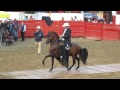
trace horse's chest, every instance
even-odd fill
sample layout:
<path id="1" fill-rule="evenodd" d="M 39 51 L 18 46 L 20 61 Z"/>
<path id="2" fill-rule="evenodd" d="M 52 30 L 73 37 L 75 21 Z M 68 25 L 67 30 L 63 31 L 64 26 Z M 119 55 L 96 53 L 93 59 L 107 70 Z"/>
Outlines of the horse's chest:
<path id="1" fill-rule="evenodd" d="M 49 50 L 49 52 L 55 55 L 57 55 L 59 53 L 59 49 L 56 47 L 51 47 Z"/>
<path id="2" fill-rule="evenodd" d="M 49 51 L 52 52 L 56 52 L 57 50 L 57 48 L 53 47 L 54 48 L 50 48 Z"/>

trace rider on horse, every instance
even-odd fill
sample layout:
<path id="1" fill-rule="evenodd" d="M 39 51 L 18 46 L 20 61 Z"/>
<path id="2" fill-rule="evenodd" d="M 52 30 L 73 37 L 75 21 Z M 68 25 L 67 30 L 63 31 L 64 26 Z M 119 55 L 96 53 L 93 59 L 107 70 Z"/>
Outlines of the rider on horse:
<path id="1" fill-rule="evenodd" d="M 64 45 L 62 47 L 61 45 L 61 50 L 62 54 L 61 52 L 62 56 L 60 58 L 66 63 L 68 61 L 69 57 L 69 52 L 71 45 L 71 29 L 68 27 L 70 26 L 69 23 L 64 23 L 63 28 L 64 26 L 64 30 L 62 35 L 60 35 L 60 41 L 61 39 L 63 43 L 64 41 Z"/>

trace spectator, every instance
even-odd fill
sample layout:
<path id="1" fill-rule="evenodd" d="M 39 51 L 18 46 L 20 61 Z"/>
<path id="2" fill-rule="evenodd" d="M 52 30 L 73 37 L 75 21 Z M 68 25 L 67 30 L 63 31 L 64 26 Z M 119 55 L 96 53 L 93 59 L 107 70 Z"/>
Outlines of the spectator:
<path id="1" fill-rule="evenodd" d="M 9 32 L 9 22 L 6 18 L 5 23 L 5 30 L 8 30 Z"/>
<path id="2" fill-rule="evenodd" d="M 31 15 L 29 20 L 33 20 L 33 17 Z"/>
<path id="3" fill-rule="evenodd" d="M 34 34 L 36 43 L 37 51 L 38 54 L 41 54 L 41 47 L 42 39 L 44 36 L 44 35 L 42 31 L 40 26 L 36 27 L 37 29 L 37 30 Z"/>
<path id="4" fill-rule="evenodd" d="M 88 22 L 91 22 L 90 18 L 89 20 L 88 18 Z"/>
<path id="5" fill-rule="evenodd" d="M 13 23 L 14 25 L 13 29 L 14 31 L 14 36 L 13 36 L 15 41 L 19 40 L 18 39 L 18 27 L 19 29 L 18 21 L 15 19 Z"/>
<path id="6" fill-rule="evenodd" d="M 26 29 L 26 26 L 23 21 L 20 26 L 20 30 L 22 39 L 22 41 L 24 41 Z"/>
<path id="7" fill-rule="evenodd" d="M 64 13 L 64 11 L 58 11 L 58 13 Z"/>
<path id="8" fill-rule="evenodd" d="M 12 37 L 13 31 L 13 24 L 11 20 L 9 23 L 9 32 Z"/>
<path id="9" fill-rule="evenodd" d="M 28 16 L 27 17 L 26 15 L 25 20 L 28 20 Z"/>
<path id="10" fill-rule="evenodd" d="M 62 21 L 64 21 L 64 17 L 62 17 Z"/>
<path id="11" fill-rule="evenodd" d="M 4 42 L 4 38 L 5 26 L 5 22 L 3 20 L 0 25 L 0 27 L 1 31 L 0 29 L 1 35 L 1 42 Z"/>
<path id="12" fill-rule="evenodd" d="M 71 21 L 73 21 L 73 17 L 71 17 Z"/>
<path id="13" fill-rule="evenodd" d="M 74 20 L 74 21 L 78 21 L 77 17 L 75 15 Z"/>

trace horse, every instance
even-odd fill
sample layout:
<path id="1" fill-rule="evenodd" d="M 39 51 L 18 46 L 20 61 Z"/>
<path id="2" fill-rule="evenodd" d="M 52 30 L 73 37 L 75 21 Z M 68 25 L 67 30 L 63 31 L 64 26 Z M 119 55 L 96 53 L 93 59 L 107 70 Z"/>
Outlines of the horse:
<path id="1" fill-rule="evenodd" d="M 44 43 L 49 44 L 50 42 L 50 45 L 49 54 L 45 56 L 45 57 L 42 62 L 43 65 L 45 65 L 45 59 L 49 57 L 51 57 L 52 61 L 52 66 L 50 70 L 48 71 L 52 71 L 53 69 L 54 62 L 54 58 L 56 58 L 60 63 L 61 64 L 64 66 L 68 67 L 67 68 L 68 71 L 72 69 L 71 68 L 75 65 L 77 59 L 78 65 L 75 70 L 77 70 L 80 66 L 80 59 L 84 65 L 87 63 L 88 52 L 86 48 L 81 48 L 78 44 L 74 43 L 71 43 L 70 51 L 69 52 L 69 56 L 73 56 L 72 57 L 73 62 L 71 66 L 69 68 L 69 63 L 67 60 L 67 65 L 66 65 L 60 61 L 62 60 L 60 58 L 61 53 L 60 48 L 62 44 L 59 37 L 57 33 L 53 31 L 52 31 L 48 33 L 46 38 L 46 42 Z M 78 54 L 79 56 L 80 57 L 77 56 Z"/>

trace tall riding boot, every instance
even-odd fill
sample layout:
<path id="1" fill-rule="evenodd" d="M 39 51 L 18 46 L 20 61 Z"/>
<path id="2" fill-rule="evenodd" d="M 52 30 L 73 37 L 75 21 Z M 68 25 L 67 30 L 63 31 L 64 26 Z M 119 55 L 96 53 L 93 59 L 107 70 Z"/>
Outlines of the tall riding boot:
<path id="1" fill-rule="evenodd" d="M 69 58 L 69 50 L 66 50 L 66 60 L 65 58 L 66 62 L 68 62 Z"/>
<path id="2" fill-rule="evenodd" d="M 64 46 L 63 49 L 63 60 L 66 64 L 67 59 L 66 61 L 67 57 L 66 59 L 67 55 L 66 57 L 66 50 Z"/>

